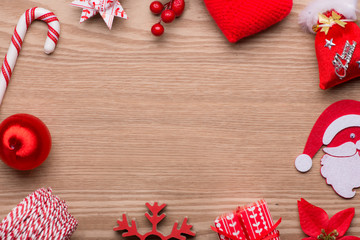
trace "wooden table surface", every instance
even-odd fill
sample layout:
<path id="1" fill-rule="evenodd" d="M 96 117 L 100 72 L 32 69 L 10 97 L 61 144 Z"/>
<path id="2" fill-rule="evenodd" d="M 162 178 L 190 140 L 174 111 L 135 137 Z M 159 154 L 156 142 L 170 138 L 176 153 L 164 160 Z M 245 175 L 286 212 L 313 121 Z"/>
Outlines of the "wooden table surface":
<path id="1" fill-rule="evenodd" d="M 72 239 L 124 239 L 112 229 L 124 211 L 131 217 L 135 217 L 143 233 L 150 227 L 144 216 L 146 201 L 157 201 L 167 204 L 167 217 L 159 229 L 167 233 L 175 220 L 188 216 L 199 240 L 217 240 L 217 236 L 209 227 L 218 215 L 262 198 L 267 200 L 274 219 L 284 218 L 279 228 L 283 240 L 301 239 L 305 237 L 300 227 L 296 201 L 303 198 L 327 210 L 331 215 L 348 207 L 355 207 L 357 213 L 348 234 L 360 236 L 360 196 L 350 200 L 341 199 L 319 174 L 321 153 L 316 154 L 313 169 L 307 174 L 298 173 L 294 167 L 294 160 L 302 151 L 310 131 L 317 118 L 328 105 L 342 99 L 360 100 L 360 81 L 355 80 L 326 91 L 319 89 L 317 62 L 314 49 L 314 35 L 303 32 L 298 24 L 298 14 L 310 0 L 295 0 L 292 12 L 284 21 L 259 34 L 245 39 L 236 44 L 230 44 L 221 33 L 201 0 L 188 0 L 183 16 L 167 27 L 162 38 L 153 37 L 148 30 L 158 19 L 148 11 L 151 0 L 139 1 L 122 0 L 121 3 L 129 16 L 129 20 L 115 19 L 112 31 L 108 30 L 100 16 L 79 25 L 81 9 L 69 6 L 70 0 L 0 0 L 0 57 L 6 54 L 14 28 L 21 14 L 28 8 L 40 6 L 55 12 L 61 23 L 61 38 L 54 54 L 47 56 L 42 51 L 47 29 L 46 23 L 34 22 L 28 32 L 21 53 L 0 111 L 1 119 L 22 112 L 35 115 L 46 123 L 53 137 L 52 151 L 46 162 L 34 171 L 16 172 L 0 162 L 0 218 L 4 218 L 23 198 L 38 188 L 49 187 L 69 205 L 69 210 L 80 223 Z"/>

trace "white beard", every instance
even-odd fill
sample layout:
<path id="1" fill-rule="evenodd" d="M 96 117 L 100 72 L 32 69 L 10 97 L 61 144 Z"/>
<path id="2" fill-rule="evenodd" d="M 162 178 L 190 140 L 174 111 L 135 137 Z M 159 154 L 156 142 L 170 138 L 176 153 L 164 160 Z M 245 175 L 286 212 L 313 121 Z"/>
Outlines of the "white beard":
<path id="1" fill-rule="evenodd" d="M 332 156 L 326 153 L 321 160 L 321 172 L 322 176 L 326 179 L 327 184 L 332 186 L 335 191 L 341 196 L 345 198 L 351 198 L 355 196 L 355 191 L 352 189 L 360 187 L 360 158 L 359 153 L 355 153 L 353 156 L 339 157 Z M 327 151 L 324 149 L 325 153 Z"/>

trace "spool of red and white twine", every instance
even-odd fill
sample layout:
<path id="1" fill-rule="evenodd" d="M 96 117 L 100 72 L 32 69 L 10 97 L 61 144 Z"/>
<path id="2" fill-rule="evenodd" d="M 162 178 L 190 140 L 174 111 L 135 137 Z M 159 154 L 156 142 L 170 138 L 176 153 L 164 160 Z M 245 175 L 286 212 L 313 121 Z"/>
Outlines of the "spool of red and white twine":
<path id="1" fill-rule="evenodd" d="M 70 239 L 71 236 L 76 229 L 78 223 L 74 217 L 67 211 L 67 206 L 65 202 L 60 200 L 57 196 L 52 195 L 52 190 L 42 188 L 31 194 L 22 201 L 18 206 L 14 208 L 0 224 L 0 240 L 11 240 L 15 239 L 20 240 L 65 240 Z"/>
<path id="2" fill-rule="evenodd" d="M 45 9 L 36 7 L 27 10 L 20 18 L 16 27 L 13 34 L 10 46 L 6 55 L 2 66 L 2 70 L 0 78 L 0 105 L 3 98 L 8 84 L 10 80 L 17 58 L 20 52 L 25 35 L 31 23 L 35 20 L 40 20 L 46 22 L 48 25 L 48 32 L 44 47 L 45 54 L 50 54 L 54 51 L 58 41 L 60 32 L 60 25 L 58 20 L 54 13 Z"/>

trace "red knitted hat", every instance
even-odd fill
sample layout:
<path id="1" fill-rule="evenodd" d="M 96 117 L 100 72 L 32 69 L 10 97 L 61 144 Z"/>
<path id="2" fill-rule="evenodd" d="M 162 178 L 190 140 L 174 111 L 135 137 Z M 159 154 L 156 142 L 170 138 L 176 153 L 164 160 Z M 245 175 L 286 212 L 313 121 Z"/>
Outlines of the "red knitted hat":
<path id="1" fill-rule="evenodd" d="M 306 172 L 310 170 L 312 166 L 312 159 L 314 156 L 323 145 L 329 145 L 336 135 L 343 130 L 347 128 L 354 127 L 360 127 L 360 102 L 352 100 L 343 100 L 334 103 L 327 108 L 319 117 L 312 129 L 304 149 L 303 153 L 297 157 L 295 161 L 295 165 L 298 171 L 302 172 Z"/>
<path id="2" fill-rule="evenodd" d="M 257 33 L 264 30 L 273 25 L 279 22 L 289 14 L 292 8 L 293 2 L 292 0 L 218 0 L 204 0 L 204 1 L 209 12 L 223 33 L 230 42 L 234 43 L 243 38 Z"/>

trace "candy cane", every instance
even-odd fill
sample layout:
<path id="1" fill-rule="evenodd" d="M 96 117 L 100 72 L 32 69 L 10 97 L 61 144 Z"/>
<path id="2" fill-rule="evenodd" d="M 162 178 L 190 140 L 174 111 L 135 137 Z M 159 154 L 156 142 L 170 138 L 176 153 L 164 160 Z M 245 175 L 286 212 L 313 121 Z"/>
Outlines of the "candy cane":
<path id="1" fill-rule="evenodd" d="M 48 32 L 47 37 L 45 43 L 44 50 L 46 54 L 50 54 L 54 51 L 58 41 L 60 32 L 60 25 L 58 20 L 54 13 L 42 8 L 35 7 L 27 10 L 20 18 L 16 27 L 13 34 L 10 46 L 4 60 L 1 70 L 2 70 L 0 80 L 0 105 L 3 98 L 8 84 L 10 80 L 17 58 L 20 52 L 25 35 L 31 23 L 35 20 L 40 20 L 46 22 L 48 25 Z"/>

